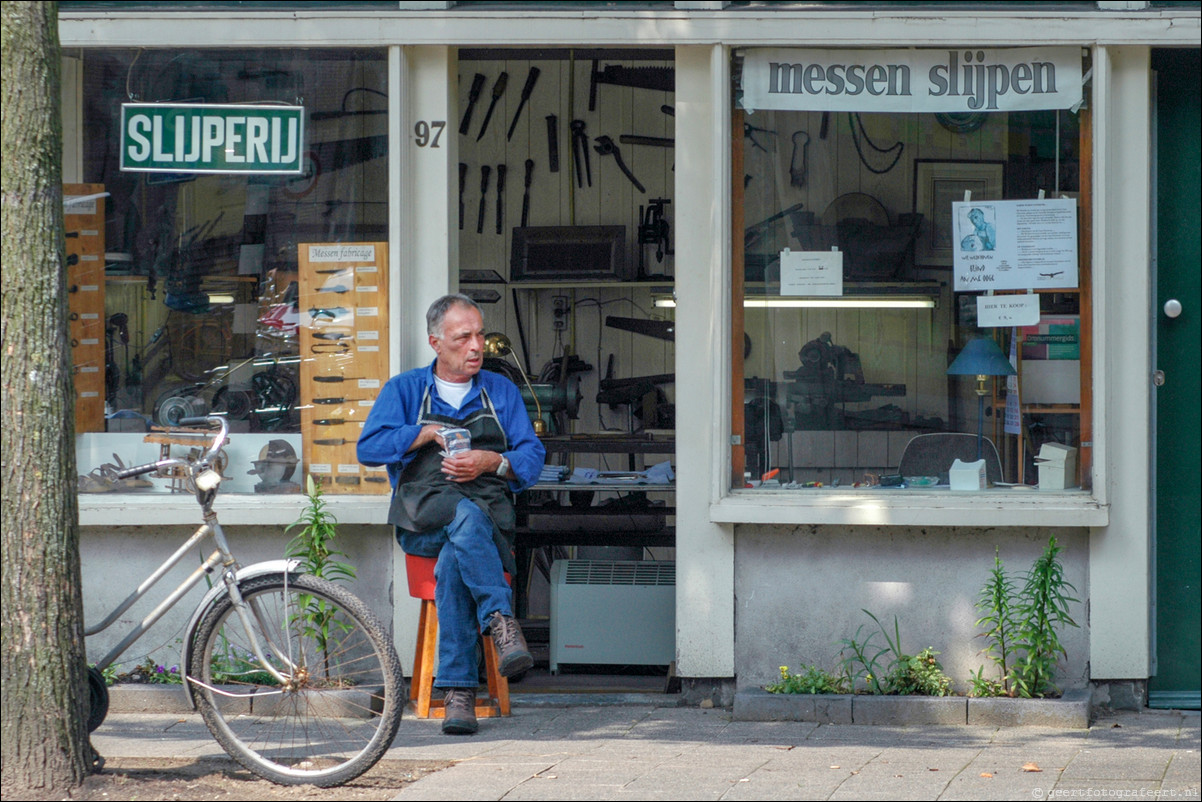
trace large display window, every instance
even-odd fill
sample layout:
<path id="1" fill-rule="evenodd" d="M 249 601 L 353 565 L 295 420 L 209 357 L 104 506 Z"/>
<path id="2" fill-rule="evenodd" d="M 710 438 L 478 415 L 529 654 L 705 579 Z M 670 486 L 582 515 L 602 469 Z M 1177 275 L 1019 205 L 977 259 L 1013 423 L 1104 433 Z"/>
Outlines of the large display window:
<path id="1" fill-rule="evenodd" d="M 808 494 L 834 487 L 874 493 L 919 489 L 1090 489 L 1089 240 L 1078 229 L 1091 212 L 1081 177 L 1087 172 L 1089 125 L 1078 49 L 963 50 L 934 51 L 748 51 L 737 58 L 734 118 L 744 137 L 735 147 L 734 358 L 732 480 L 735 490 L 789 489 Z"/>
<path id="2" fill-rule="evenodd" d="M 82 55 L 82 184 L 66 186 L 66 223 L 72 274 L 70 303 L 77 378 L 80 488 L 83 493 L 169 493 L 186 489 L 167 477 L 114 481 L 104 466 L 140 464 L 191 448 L 188 437 L 159 431 L 188 417 L 217 412 L 228 416 L 233 432 L 224 469 L 227 491 L 271 494 L 300 492 L 307 472 L 327 485 L 328 492 L 386 492 L 388 481 L 356 464 L 354 442 L 377 389 L 387 377 L 388 102 L 386 51 L 357 49 L 221 50 L 85 50 Z"/>

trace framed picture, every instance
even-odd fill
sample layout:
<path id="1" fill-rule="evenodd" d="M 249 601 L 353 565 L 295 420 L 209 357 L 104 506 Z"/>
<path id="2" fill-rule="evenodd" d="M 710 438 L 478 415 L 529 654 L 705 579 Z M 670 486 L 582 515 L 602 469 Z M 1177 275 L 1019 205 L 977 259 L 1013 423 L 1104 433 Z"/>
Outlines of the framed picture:
<path id="1" fill-rule="evenodd" d="M 963 201 L 965 192 L 969 191 L 973 200 L 1002 200 L 1004 163 L 1000 161 L 953 161 L 915 160 L 914 183 L 914 211 L 923 215 L 922 226 L 915 245 L 915 263 L 919 265 L 951 268 L 953 261 L 954 236 L 951 204 L 956 201 Z"/>

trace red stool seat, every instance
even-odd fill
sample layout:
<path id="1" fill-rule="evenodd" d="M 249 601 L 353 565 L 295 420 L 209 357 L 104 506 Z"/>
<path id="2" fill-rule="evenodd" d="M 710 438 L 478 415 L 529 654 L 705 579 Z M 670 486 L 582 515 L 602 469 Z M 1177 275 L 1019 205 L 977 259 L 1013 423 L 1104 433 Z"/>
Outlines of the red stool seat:
<path id="1" fill-rule="evenodd" d="M 416 716 L 420 718 L 444 718 L 443 701 L 432 699 L 435 657 L 437 652 L 438 626 L 437 612 L 434 599 L 436 558 L 405 554 L 406 568 L 410 595 L 421 600 L 421 607 L 410 694 Z M 508 680 L 499 673 L 497 653 L 491 637 L 482 637 L 487 677 L 488 697 L 484 699 L 477 697 L 476 714 L 478 718 L 510 716 Z M 506 581 L 512 584 L 512 577 L 506 572 Z"/>

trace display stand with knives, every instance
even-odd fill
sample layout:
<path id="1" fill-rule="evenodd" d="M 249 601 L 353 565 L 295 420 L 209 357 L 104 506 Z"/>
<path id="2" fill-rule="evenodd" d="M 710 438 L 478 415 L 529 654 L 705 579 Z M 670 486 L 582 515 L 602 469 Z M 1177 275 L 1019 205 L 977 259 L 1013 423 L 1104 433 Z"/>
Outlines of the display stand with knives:
<path id="1" fill-rule="evenodd" d="M 325 494 L 384 494 L 391 490 L 385 469 L 360 466 L 356 453 L 356 443 L 366 417 L 388 374 L 388 259 L 387 242 L 358 243 L 303 243 L 298 246 L 299 286 L 299 309 L 315 309 L 323 314 L 302 313 L 299 327 L 301 422 L 305 471 L 321 484 Z M 321 302 L 331 297 L 329 292 L 336 294 L 339 304 L 333 310 Z"/>

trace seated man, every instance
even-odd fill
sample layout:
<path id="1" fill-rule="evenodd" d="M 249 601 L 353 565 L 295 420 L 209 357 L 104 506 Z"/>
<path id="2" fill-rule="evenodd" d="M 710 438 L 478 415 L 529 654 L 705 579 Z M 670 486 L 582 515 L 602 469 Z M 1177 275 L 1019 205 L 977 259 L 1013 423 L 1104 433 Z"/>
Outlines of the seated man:
<path id="1" fill-rule="evenodd" d="M 516 573 L 512 541 L 515 518 L 511 495 L 537 481 L 545 460 L 545 449 L 536 436 L 518 387 L 506 377 L 482 370 L 484 331 L 482 311 L 472 299 L 458 294 L 438 298 L 427 311 L 427 332 L 436 357 L 432 364 L 396 375 L 383 387 L 370 412 L 357 445 L 358 459 L 367 466 L 386 465 L 394 491 L 388 519 L 396 528 L 398 541 L 405 553 L 437 558 L 435 599 L 439 622 L 439 665 L 435 686 L 445 690 L 444 734 L 470 734 L 476 732 L 475 692 L 478 682 L 476 647 L 479 631 L 488 630 L 498 650 L 500 673 L 508 678 L 529 669 L 534 662 L 513 614 L 512 594 L 503 572 Z M 443 427 L 465 429 L 470 435 L 470 449 L 447 456 Z"/>

